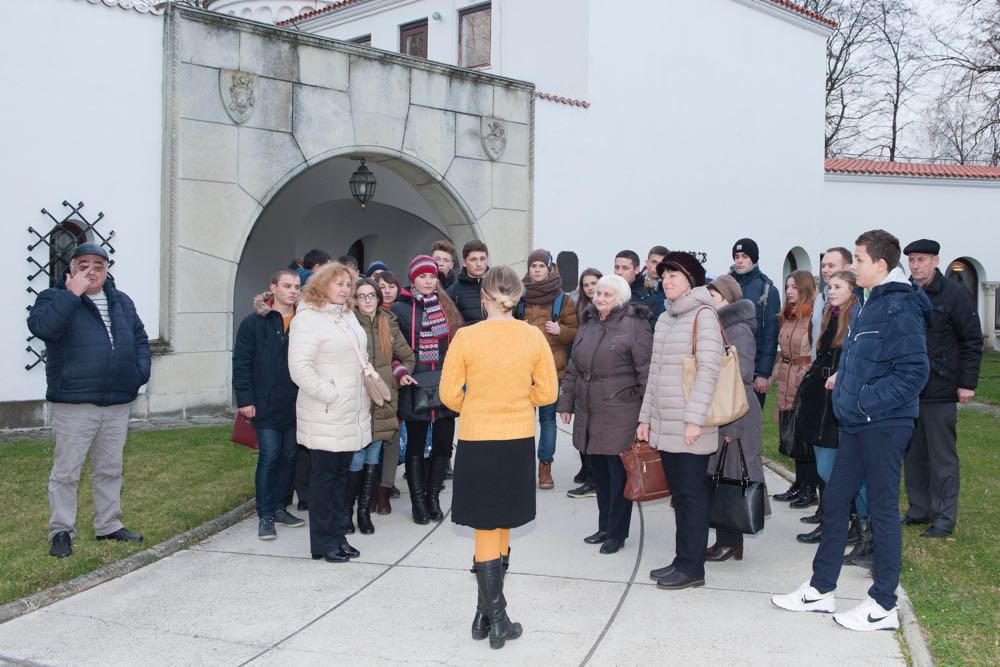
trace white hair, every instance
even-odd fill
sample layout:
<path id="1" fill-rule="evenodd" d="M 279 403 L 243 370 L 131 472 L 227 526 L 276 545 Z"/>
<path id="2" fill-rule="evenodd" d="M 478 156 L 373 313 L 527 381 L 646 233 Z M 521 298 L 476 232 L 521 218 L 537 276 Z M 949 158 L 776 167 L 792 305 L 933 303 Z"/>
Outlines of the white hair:
<path id="1" fill-rule="evenodd" d="M 621 277 L 617 275 L 606 275 L 599 279 L 594 290 L 604 289 L 618 296 L 617 305 L 623 305 L 628 303 L 631 298 L 631 289 L 628 283 Z"/>

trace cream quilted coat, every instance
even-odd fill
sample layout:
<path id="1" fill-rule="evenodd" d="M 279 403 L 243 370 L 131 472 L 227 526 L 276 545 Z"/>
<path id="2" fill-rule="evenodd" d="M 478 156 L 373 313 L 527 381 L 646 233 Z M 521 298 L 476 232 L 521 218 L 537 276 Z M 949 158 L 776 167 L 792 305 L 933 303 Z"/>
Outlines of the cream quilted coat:
<path id="1" fill-rule="evenodd" d="M 321 308 L 302 302 L 299 306 L 290 330 L 288 366 L 291 378 L 299 387 L 296 409 L 298 443 L 308 448 L 332 451 L 357 451 L 371 442 L 371 403 L 363 385 L 360 364 L 348 336 L 354 336 L 363 357 L 367 359 L 367 337 L 353 312 L 341 306 L 329 304 Z"/>
<path id="2" fill-rule="evenodd" d="M 652 357 L 643 401 L 638 421 L 650 424 L 650 445 L 659 450 L 675 453 L 714 454 L 718 447 L 718 428 L 703 426 L 718 378 L 722 354 L 722 337 L 720 325 L 714 310 L 714 302 L 706 287 L 696 287 L 684 296 L 674 301 L 668 300 L 666 310 L 657 320 L 654 331 Z M 685 398 L 682 382 L 683 358 L 691 353 L 693 323 L 698 312 L 697 375 L 689 398 Z M 684 443 L 685 422 L 701 426 L 701 434 L 695 443 L 689 446 Z"/>

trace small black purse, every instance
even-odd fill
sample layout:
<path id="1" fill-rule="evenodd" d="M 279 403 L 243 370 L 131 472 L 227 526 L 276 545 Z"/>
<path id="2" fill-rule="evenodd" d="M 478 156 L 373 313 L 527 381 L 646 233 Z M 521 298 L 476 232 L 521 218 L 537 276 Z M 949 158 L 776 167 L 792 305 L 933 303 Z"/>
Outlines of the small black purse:
<path id="1" fill-rule="evenodd" d="M 741 442 L 737 440 L 741 464 L 740 480 L 723 477 L 722 472 L 730 443 L 724 443 L 714 474 L 707 477 L 710 488 L 710 507 L 709 518 L 711 528 L 741 534 L 754 535 L 762 531 L 764 527 L 765 497 L 767 492 L 765 482 L 750 481 L 747 466 Z"/>
<path id="2" fill-rule="evenodd" d="M 400 388 L 399 395 L 398 416 L 406 420 L 415 421 L 430 421 L 433 413 L 437 419 L 456 417 L 457 413 L 444 406 L 440 399 L 439 388 L 441 377 L 440 369 L 411 373 L 416 384 Z"/>

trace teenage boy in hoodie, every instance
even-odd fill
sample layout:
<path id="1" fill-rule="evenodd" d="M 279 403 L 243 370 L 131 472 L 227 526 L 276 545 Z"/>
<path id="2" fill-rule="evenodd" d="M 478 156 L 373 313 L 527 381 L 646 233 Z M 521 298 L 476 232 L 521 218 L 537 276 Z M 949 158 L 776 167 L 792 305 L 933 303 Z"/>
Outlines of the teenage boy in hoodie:
<path id="1" fill-rule="evenodd" d="M 925 318 L 932 309 L 925 292 L 910 283 L 897 265 L 901 254 L 898 238 L 882 230 L 872 230 L 857 237 L 854 267 L 859 287 L 864 288 L 868 296 L 863 306 L 855 311 L 843 348 L 837 372 L 832 378 L 834 411 L 839 423 L 839 453 L 823 499 L 823 536 L 813 561 L 813 577 L 792 593 L 772 596 L 772 603 L 787 610 L 833 612 L 836 607 L 834 595 L 846 545 L 850 504 L 863 481 L 867 486 L 870 520 L 875 544 L 873 573 L 874 581 L 865 600 L 849 611 L 834 614 L 834 620 L 846 628 L 862 631 L 899 628 L 896 591 L 900 572 L 902 534 L 899 519 L 899 493 L 901 465 L 919 410 L 919 396 L 930 374 L 925 339 Z"/>

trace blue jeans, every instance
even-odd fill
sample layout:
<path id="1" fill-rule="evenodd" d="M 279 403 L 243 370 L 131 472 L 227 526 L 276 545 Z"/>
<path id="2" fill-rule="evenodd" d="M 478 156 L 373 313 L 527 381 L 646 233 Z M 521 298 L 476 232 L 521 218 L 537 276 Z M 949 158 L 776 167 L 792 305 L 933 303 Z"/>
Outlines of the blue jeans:
<path id="1" fill-rule="evenodd" d="M 840 432 L 838 455 L 824 496 L 822 512 L 822 540 L 814 558 L 811 585 L 823 594 L 836 588 L 847 540 L 850 504 L 863 481 L 867 487 L 870 523 L 874 542 L 874 582 L 867 594 L 886 610 L 892 609 L 898 600 L 895 592 L 900 576 L 902 536 L 899 515 L 899 491 L 903 456 L 914 430 L 912 426 L 874 426 L 854 433 Z"/>
<path id="2" fill-rule="evenodd" d="M 255 476 L 255 493 L 258 515 L 263 518 L 272 517 L 277 510 L 284 507 L 284 503 L 290 492 L 294 474 L 297 451 L 296 428 L 278 429 L 255 428 L 259 445 L 258 461 Z"/>
<path id="3" fill-rule="evenodd" d="M 837 456 L 838 449 L 814 446 L 817 470 L 824 482 L 829 482 Z M 868 509 L 866 487 L 863 481 L 855 499 L 855 505 L 858 517 L 868 518 Z"/>
<path id="4" fill-rule="evenodd" d="M 540 426 L 540 433 L 537 450 L 537 456 L 540 461 L 550 463 L 553 461 L 556 447 L 557 428 L 556 423 L 556 403 L 538 407 L 538 418 Z"/>
<path id="5" fill-rule="evenodd" d="M 378 465 L 380 461 L 382 442 L 381 440 L 376 440 L 365 447 L 353 453 L 353 457 L 349 466 L 349 472 L 355 472 L 360 471 L 364 465 Z"/>

